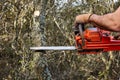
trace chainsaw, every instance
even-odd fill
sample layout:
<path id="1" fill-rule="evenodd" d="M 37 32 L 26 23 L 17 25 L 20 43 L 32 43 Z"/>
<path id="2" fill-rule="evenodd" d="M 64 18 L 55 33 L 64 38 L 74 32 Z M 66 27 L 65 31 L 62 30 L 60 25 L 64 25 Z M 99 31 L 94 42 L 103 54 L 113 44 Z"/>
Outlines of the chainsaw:
<path id="1" fill-rule="evenodd" d="M 46 46 L 34 47 L 30 47 L 31 50 L 37 51 L 52 50 L 76 50 L 79 52 L 77 53 L 84 54 L 96 54 L 101 52 L 114 51 L 119 51 L 120 49 L 120 40 L 113 36 L 111 36 L 109 31 L 107 31 L 97 28 L 93 27 L 87 28 L 85 28 L 85 24 L 80 24 L 74 27 L 75 39 L 75 46 Z"/>

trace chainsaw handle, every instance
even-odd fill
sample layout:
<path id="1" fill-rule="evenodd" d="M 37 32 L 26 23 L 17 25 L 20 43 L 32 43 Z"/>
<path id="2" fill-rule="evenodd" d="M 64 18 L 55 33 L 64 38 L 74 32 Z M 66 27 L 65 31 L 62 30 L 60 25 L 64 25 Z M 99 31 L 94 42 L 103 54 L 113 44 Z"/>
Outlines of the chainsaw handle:
<path id="1" fill-rule="evenodd" d="M 77 30 L 79 26 L 81 26 L 83 31 L 85 30 L 85 24 L 81 23 L 77 23 L 75 26 L 75 27 Z"/>
<path id="2" fill-rule="evenodd" d="M 82 42 L 81 46 L 84 46 L 85 44 L 84 33 L 83 33 L 85 29 L 84 24 L 80 24 L 78 25 L 79 31 L 79 33 L 81 37 Z"/>
<path id="3" fill-rule="evenodd" d="M 85 25 L 80 23 L 79 23 L 75 25 L 74 30 L 75 35 L 80 35 L 82 42 L 83 43 L 79 46 L 82 48 L 85 44 L 84 33 L 83 33 L 85 30 Z"/>
<path id="4" fill-rule="evenodd" d="M 78 23 L 73 27 L 75 35 L 79 34 L 80 31 L 81 30 L 84 31 L 85 31 L 85 27 L 84 24 L 80 23 Z M 79 29 L 80 26 L 82 28 L 79 30 Z"/>

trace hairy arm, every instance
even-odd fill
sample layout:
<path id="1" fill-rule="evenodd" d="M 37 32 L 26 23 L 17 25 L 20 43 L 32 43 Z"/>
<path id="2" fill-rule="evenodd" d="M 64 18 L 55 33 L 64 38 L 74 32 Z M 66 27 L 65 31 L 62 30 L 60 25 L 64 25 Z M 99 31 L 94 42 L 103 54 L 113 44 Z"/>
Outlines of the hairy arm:
<path id="1" fill-rule="evenodd" d="M 120 6 L 115 12 L 111 13 L 101 16 L 94 14 L 89 18 L 89 21 L 94 24 L 98 26 L 100 28 L 107 30 L 113 31 L 120 32 Z"/>

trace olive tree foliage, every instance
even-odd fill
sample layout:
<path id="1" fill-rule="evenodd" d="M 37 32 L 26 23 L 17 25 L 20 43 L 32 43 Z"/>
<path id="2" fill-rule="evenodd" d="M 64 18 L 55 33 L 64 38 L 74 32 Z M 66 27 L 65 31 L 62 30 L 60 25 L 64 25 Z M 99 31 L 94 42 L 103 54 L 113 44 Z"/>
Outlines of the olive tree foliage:
<path id="1" fill-rule="evenodd" d="M 42 75 L 42 74 L 45 70 L 44 65 L 38 66 L 41 61 L 40 59 L 43 59 L 40 54 L 29 50 L 30 46 L 39 46 L 41 45 L 40 36 L 41 36 L 39 28 L 40 22 L 40 15 L 34 15 L 35 11 L 40 11 L 41 7 L 41 0 L 2 0 L 0 3 L 0 57 L 0 79 L 19 80 L 26 80 L 33 79 L 40 80 L 45 80 L 46 75 Z M 78 52 L 74 51 L 47 51 L 45 56 L 46 60 L 43 60 L 45 64 L 48 68 L 48 72 L 45 72 L 54 80 L 116 80 L 119 78 L 120 72 L 119 73 L 120 67 L 120 53 L 118 52 L 101 53 L 96 55 L 81 55 L 76 53 Z M 74 38 L 74 33 L 72 27 L 74 26 L 74 22 L 75 16 L 84 13 L 93 13 L 101 15 L 111 12 L 113 12 L 119 5 L 120 1 L 114 2 L 114 0 L 48 0 L 46 4 L 45 17 L 46 15 L 45 28 L 46 44 L 48 46 L 71 46 L 75 45 Z"/>
<path id="2" fill-rule="evenodd" d="M 31 45 L 30 37 L 30 33 L 32 25 L 33 20 L 31 14 L 33 14 L 34 8 L 33 8 L 34 6 L 33 1 L 27 0 L 2 0 L 0 3 L 0 37 L 0 55 L 1 55 L 0 62 L 1 70 L 0 79 L 14 79 L 18 80 L 23 78 L 24 79 L 28 79 L 32 72 L 31 70 L 33 66 L 32 63 L 32 55 L 29 50 L 29 46 Z M 3 65 L 5 66 L 2 66 Z"/>
<path id="3" fill-rule="evenodd" d="M 1 45 L 0 43 L 1 61 L 1 65 L 5 65 L 0 67 L 3 68 L 5 67 L 5 69 L 1 69 L 1 75 L 0 79 L 12 79 L 19 80 L 26 79 L 24 80 L 31 79 L 44 79 L 44 76 L 40 75 L 45 72 L 41 72 L 46 70 L 44 70 L 44 66 L 42 67 L 41 68 L 40 61 L 42 60 L 39 60 L 40 56 L 39 54 L 32 52 L 28 49 L 32 46 L 37 46 L 41 44 L 40 35 L 40 31 L 39 27 L 40 21 L 39 17 L 36 17 L 40 15 L 38 14 L 37 16 L 35 15 L 34 14 L 36 10 L 40 12 L 41 8 L 41 1 L 44 1 L 42 0 L 31 0 L 33 1 L 27 0 L 5 0 L 1 2 L 0 3 L 1 12 L 0 10 L 1 17 L 0 15 L 1 20 L 0 25 L 1 23 L 1 29 L 0 27 L 1 33 L 0 37 Z M 40 65 L 39 69 L 38 70 L 38 65 Z M 47 61 L 46 64 L 47 66 Z M 45 62 L 44 63 L 45 65 Z"/>

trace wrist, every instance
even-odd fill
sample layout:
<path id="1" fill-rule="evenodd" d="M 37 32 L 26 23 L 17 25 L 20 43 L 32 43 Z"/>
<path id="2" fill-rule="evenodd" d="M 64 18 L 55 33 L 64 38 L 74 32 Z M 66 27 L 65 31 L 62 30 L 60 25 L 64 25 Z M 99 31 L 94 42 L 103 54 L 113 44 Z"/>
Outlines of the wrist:
<path id="1" fill-rule="evenodd" d="M 93 17 L 95 14 L 90 14 L 88 18 L 88 22 L 91 22 Z"/>

